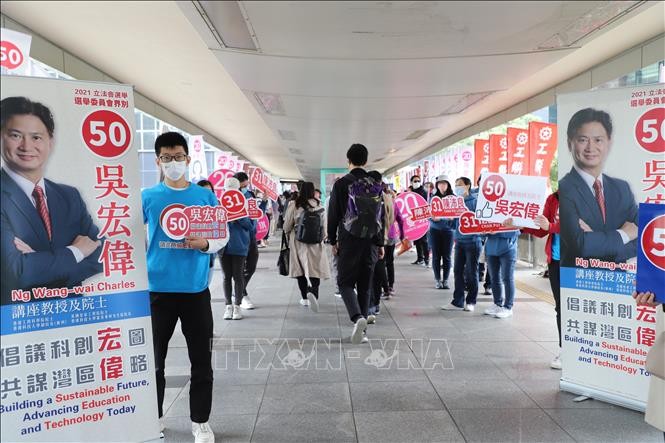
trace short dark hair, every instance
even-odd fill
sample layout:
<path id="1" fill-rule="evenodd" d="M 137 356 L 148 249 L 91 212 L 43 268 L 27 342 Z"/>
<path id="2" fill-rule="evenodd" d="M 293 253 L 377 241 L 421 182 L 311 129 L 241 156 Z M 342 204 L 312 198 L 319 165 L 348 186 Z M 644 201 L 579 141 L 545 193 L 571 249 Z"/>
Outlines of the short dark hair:
<path id="1" fill-rule="evenodd" d="M 410 178 L 410 182 L 413 183 L 413 181 L 417 178 L 421 180 L 422 181 L 420 176 L 419 175 L 415 175 Z"/>
<path id="2" fill-rule="evenodd" d="M 320 195 L 321 193 L 321 191 L 317 188 L 315 188 L 314 190 L 315 194 L 317 191 Z"/>
<path id="3" fill-rule="evenodd" d="M 472 184 L 471 180 L 467 177 L 465 177 L 464 176 L 456 179 L 457 182 L 458 180 L 463 182 L 465 186 L 471 186 Z"/>
<path id="4" fill-rule="evenodd" d="M 169 148 L 173 148 L 177 146 L 183 146 L 186 155 L 188 155 L 188 147 L 187 142 L 184 136 L 179 133 L 175 132 L 167 132 L 159 135 L 156 139 L 154 144 L 156 156 L 160 156 L 162 147 L 166 147 Z"/>
<path id="5" fill-rule="evenodd" d="M 45 126 L 50 137 L 53 137 L 55 126 L 53 116 L 49 108 L 41 103 L 32 101 L 25 97 L 14 96 L 16 97 L 7 97 L 0 102 L 0 128 L 5 129 L 8 122 L 14 115 L 32 115 L 40 119 Z"/>
<path id="6" fill-rule="evenodd" d="M 613 129 L 612 120 L 610 116 L 607 112 L 590 108 L 586 108 L 576 112 L 569 121 L 567 129 L 567 136 L 568 140 L 572 140 L 575 136 L 578 130 L 585 124 L 593 122 L 598 122 L 603 126 L 609 138 L 611 138 Z"/>
<path id="7" fill-rule="evenodd" d="M 374 180 L 377 182 L 382 182 L 382 177 L 381 173 L 375 170 L 368 172 L 368 176 L 369 176 Z"/>
<path id="8" fill-rule="evenodd" d="M 210 186 L 210 188 L 214 190 L 214 187 L 210 181 L 205 179 L 203 179 L 197 182 L 198 187 L 199 186 L 203 186 L 202 187 L 206 186 Z"/>
<path id="9" fill-rule="evenodd" d="M 357 166 L 363 166 L 367 163 L 368 157 L 368 152 L 367 148 L 363 145 L 358 143 L 353 143 L 350 147 L 347 152 L 347 158 L 350 163 Z"/>
<path id="10" fill-rule="evenodd" d="M 233 177 L 235 178 L 240 182 L 248 181 L 249 179 L 248 175 L 244 172 L 242 171 L 238 171 L 240 172 L 236 172 Z"/>

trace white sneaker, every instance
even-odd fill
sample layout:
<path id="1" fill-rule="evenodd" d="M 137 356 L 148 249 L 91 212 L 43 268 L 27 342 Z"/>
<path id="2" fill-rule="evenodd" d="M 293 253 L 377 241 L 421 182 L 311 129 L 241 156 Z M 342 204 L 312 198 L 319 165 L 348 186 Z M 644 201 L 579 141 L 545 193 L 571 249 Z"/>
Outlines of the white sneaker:
<path id="1" fill-rule="evenodd" d="M 309 292 L 308 291 L 307 296 L 309 302 L 309 306 L 312 311 L 316 313 L 319 311 L 319 305 L 318 300 L 313 293 Z"/>
<path id="2" fill-rule="evenodd" d="M 484 311 L 484 315 L 488 315 L 493 316 L 503 307 L 501 307 L 495 304 L 492 305 L 492 306 L 488 308 Z"/>
<path id="3" fill-rule="evenodd" d="M 456 306 L 451 303 L 448 303 L 450 304 L 441 307 L 442 310 L 453 311 L 459 311 L 464 310 L 464 308 Z"/>
<path id="4" fill-rule="evenodd" d="M 226 305 L 225 311 L 223 317 L 224 320 L 231 320 L 233 317 L 233 305 Z"/>
<path id="5" fill-rule="evenodd" d="M 195 438 L 195 443 L 214 443 L 215 439 L 214 433 L 207 422 L 203 423 L 198 423 L 192 422 L 192 433 Z"/>
<path id="6" fill-rule="evenodd" d="M 465 304 L 464 311 L 470 312 L 474 312 L 475 309 L 475 305 L 473 304 Z"/>
<path id="7" fill-rule="evenodd" d="M 241 302 L 240 306 L 242 309 L 251 310 L 255 308 L 254 304 L 251 301 L 249 297 L 250 296 L 244 296 Z"/>
<path id="8" fill-rule="evenodd" d="M 161 416 L 159 419 L 160 438 L 160 439 L 164 439 L 165 437 L 164 435 L 165 425 Z"/>
<path id="9" fill-rule="evenodd" d="M 342 297 L 340 292 L 338 291 L 334 293 L 334 296 L 338 298 L 341 298 Z"/>
<path id="10" fill-rule="evenodd" d="M 239 320 L 243 318 L 242 314 L 241 313 L 240 306 L 238 305 L 233 305 L 233 312 L 232 319 L 235 320 Z"/>
<path id="11" fill-rule="evenodd" d="M 508 308 L 501 307 L 494 315 L 495 318 L 499 318 L 501 319 L 510 317 L 514 314 L 513 313 L 512 309 L 506 309 Z"/>
<path id="12" fill-rule="evenodd" d="M 303 306 L 307 307 L 311 305 L 310 304 L 309 300 L 305 299 L 300 298 L 302 299 L 300 299 L 300 304 Z"/>
<path id="13" fill-rule="evenodd" d="M 361 340 L 361 343 L 368 343 L 369 341 L 368 336 L 367 338 L 366 334 L 363 334 L 363 336 Z"/>
<path id="14" fill-rule="evenodd" d="M 367 327 L 367 321 L 364 317 L 360 317 L 356 322 L 353 329 L 351 337 L 351 343 L 355 345 L 360 344 L 361 342 Z"/>
<path id="15" fill-rule="evenodd" d="M 367 324 L 375 324 L 376 322 L 376 316 L 374 315 L 368 315 L 367 320 Z"/>
<path id="16" fill-rule="evenodd" d="M 551 361 L 550 366 L 552 369 L 561 370 L 562 368 L 562 364 L 560 359 L 560 355 L 558 355 Z"/>

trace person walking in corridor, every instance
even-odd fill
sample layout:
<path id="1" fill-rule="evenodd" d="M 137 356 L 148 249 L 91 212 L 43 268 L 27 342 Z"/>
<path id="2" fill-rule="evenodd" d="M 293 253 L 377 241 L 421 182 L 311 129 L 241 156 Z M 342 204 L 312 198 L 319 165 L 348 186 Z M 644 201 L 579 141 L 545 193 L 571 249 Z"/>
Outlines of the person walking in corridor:
<path id="1" fill-rule="evenodd" d="M 303 182 L 298 200 L 290 202 L 285 213 L 284 226 L 284 231 L 289 240 L 290 258 L 289 276 L 297 279 L 301 295 L 301 305 L 310 307 L 313 312 L 319 312 L 319 288 L 321 279 L 330 279 L 330 267 L 326 250 L 323 242 L 326 237 L 325 210 L 318 199 L 314 197 L 314 184 L 310 182 Z"/>
<path id="2" fill-rule="evenodd" d="M 338 256 L 338 285 L 350 319 L 355 324 L 351 336 L 351 343 L 356 344 L 364 341 L 368 315 L 369 293 L 373 269 L 376 261 L 384 255 L 382 191 L 382 184 L 373 180 L 363 168 L 368 158 L 368 150 L 363 144 L 353 144 L 347 151 L 349 173 L 335 182 L 331 191 L 327 230 L 333 253 Z"/>

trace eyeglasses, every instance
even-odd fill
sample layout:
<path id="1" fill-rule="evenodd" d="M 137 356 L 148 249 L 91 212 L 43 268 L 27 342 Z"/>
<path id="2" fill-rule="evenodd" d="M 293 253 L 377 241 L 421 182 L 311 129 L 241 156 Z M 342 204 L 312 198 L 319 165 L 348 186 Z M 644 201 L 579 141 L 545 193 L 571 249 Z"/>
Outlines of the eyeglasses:
<path id="1" fill-rule="evenodd" d="M 187 155 L 183 153 L 177 153 L 179 154 L 171 155 L 160 155 L 159 157 L 160 161 L 164 163 L 168 163 L 175 159 L 175 160 L 179 162 L 184 161 L 187 157 Z"/>

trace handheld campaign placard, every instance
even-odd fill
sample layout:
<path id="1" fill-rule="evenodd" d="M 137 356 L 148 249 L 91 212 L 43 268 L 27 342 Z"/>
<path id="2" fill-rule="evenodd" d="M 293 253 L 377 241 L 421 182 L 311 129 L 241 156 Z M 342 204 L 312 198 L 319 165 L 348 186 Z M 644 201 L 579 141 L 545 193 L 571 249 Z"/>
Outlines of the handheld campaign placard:
<path id="1" fill-rule="evenodd" d="M 637 262 L 636 291 L 641 292 L 651 292 L 655 294 L 655 300 L 665 304 L 665 204 L 652 204 L 640 203 L 639 208 Z"/>

